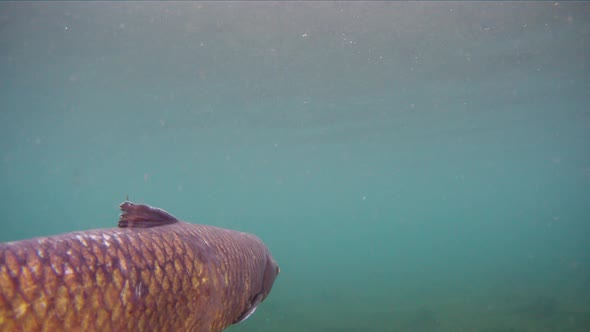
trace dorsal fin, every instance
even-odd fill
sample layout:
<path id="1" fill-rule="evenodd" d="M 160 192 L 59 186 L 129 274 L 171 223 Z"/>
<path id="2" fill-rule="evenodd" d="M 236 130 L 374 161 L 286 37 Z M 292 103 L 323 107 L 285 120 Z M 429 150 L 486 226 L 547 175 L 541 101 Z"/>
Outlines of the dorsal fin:
<path id="1" fill-rule="evenodd" d="M 120 206 L 122 212 L 117 225 L 122 228 L 146 228 L 171 224 L 178 222 L 176 218 L 164 210 L 146 205 L 140 204 L 134 204 L 128 201 L 124 201 Z"/>

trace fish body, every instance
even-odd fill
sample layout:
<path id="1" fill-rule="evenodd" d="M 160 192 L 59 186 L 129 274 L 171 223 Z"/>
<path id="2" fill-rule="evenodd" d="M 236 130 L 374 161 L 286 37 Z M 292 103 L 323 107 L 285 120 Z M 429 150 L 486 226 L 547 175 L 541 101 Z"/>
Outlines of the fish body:
<path id="1" fill-rule="evenodd" d="M 266 246 L 254 235 L 211 226 L 192 224 L 180 221 L 161 209 L 126 202 L 121 205 L 122 214 L 117 228 L 91 230 L 0 244 L 0 331 L 180 331 L 213 332 L 221 330 L 248 317 L 269 293 L 279 269 Z"/>

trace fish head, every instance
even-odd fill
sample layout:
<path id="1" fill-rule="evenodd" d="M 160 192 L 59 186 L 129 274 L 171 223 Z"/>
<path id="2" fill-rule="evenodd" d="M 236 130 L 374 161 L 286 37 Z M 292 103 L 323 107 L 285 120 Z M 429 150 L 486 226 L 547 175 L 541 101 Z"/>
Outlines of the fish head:
<path id="1" fill-rule="evenodd" d="M 262 283 L 262 287 L 263 299 L 269 294 L 276 278 L 280 272 L 280 269 L 277 263 L 269 252 L 267 255 L 267 260 L 265 269 Z"/>
<path id="2" fill-rule="evenodd" d="M 245 311 L 240 315 L 234 323 L 238 323 L 243 321 L 250 317 L 256 310 L 259 304 L 267 297 L 271 290 L 275 280 L 277 276 L 280 272 L 280 269 L 270 253 L 267 253 L 267 257 L 265 269 L 263 275 L 262 283 L 262 287 L 259 292 L 254 295 Z"/>

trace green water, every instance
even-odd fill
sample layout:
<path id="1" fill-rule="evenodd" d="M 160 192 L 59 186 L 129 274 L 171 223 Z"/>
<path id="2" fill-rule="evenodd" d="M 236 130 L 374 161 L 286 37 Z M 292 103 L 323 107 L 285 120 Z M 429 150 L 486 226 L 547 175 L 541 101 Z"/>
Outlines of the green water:
<path id="1" fill-rule="evenodd" d="M 0 242 L 85 229 L 115 226 L 119 205 L 125 198 L 161 207 L 185 220 L 257 233 L 270 248 L 282 269 L 270 296 L 250 319 L 228 330 L 232 332 L 267 331 L 482 331 L 590 331 L 590 4 L 584 3 L 527 2 L 429 3 L 236 2 L 228 3 L 115 3 L 107 2 L 26 3 L 0 2 Z"/>

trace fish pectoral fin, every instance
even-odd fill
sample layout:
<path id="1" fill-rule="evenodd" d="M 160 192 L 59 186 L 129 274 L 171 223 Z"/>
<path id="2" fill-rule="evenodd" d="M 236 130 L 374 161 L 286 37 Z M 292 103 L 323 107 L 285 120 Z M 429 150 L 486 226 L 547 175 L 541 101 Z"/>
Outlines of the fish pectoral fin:
<path id="1" fill-rule="evenodd" d="M 149 205 L 136 204 L 126 201 L 119 206 L 122 212 L 117 225 L 122 228 L 146 228 L 171 224 L 178 222 L 176 218 L 167 212 L 161 209 L 149 206 Z"/>
<path id="2" fill-rule="evenodd" d="M 263 297 L 263 293 L 260 293 L 256 295 L 256 296 L 251 302 L 249 307 L 242 313 L 234 323 L 235 324 L 239 323 L 245 320 L 251 316 L 256 310 L 258 306 L 261 302 Z"/>

